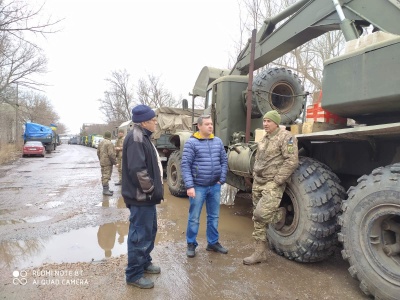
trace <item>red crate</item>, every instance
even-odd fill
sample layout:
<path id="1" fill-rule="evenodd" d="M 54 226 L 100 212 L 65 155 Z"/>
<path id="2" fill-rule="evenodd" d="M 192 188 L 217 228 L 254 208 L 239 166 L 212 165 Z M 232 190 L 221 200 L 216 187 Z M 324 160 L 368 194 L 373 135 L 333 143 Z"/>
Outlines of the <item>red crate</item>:
<path id="1" fill-rule="evenodd" d="M 306 113 L 306 117 L 307 121 L 311 121 L 332 124 L 342 124 L 347 125 L 347 119 L 339 116 L 335 114 L 329 112 L 321 108 L 322 91 L 320 91 L 319 94 L 317 101 L 315 102 L 316 95 L 314 95 L 314 104 L 307 107 Z"/>

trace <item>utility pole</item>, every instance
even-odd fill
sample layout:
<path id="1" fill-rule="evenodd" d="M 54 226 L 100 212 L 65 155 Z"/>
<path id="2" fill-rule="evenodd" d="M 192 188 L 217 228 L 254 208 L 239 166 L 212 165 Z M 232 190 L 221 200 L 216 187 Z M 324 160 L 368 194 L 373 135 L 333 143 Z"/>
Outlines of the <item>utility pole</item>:
<path id="1" fill-rule="evenodd" d="M 19 138 L 18 131 L 18 105 L 19 107 L 18 100 L 18 83 L 16 83 L 16 103 L 15 107 L 16 111 L 15 130 L 15 134 L 16 134 L 15 139 L 15 143 L 17 146 Z"/>

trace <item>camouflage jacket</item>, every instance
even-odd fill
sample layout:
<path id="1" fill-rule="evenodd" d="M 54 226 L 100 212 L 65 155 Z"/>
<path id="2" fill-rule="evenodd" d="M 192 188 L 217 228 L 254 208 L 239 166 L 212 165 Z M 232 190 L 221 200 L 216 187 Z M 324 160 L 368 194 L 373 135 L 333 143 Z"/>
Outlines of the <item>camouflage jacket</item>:
<path id="1" fill-rule="evenodd" d="M 115 152 L 116 150 L 116 157 L 120 159 L 122 158 L 122 150 L 124 142 L 125 137 L 118 137 L 118 139 L 116 141 L 115 148 L 121 148 L 121 150 L 116 149 Z"/>
<path id="2" fill-rule="evenodd" d="M 253 168 L 253 176 L 256 183 L 263 184 L 272 180 L 279 185 L 283 184 L 291 175 L 298 166 L 298 154 L 297 139 L 288 131 L 279 128 L 270 134 L 265 134 L 262 140 L 258 143 L 258 147 Z"/>
<path id="3" fill-rule="evenodd" d="M 110 140 L 108 139 L 103 139 L 99 144 L 98 146 L 97 153 L 100 163 L 101 166 L 111 166 L 116 164 L 116 158 L 114 146 Z"/>

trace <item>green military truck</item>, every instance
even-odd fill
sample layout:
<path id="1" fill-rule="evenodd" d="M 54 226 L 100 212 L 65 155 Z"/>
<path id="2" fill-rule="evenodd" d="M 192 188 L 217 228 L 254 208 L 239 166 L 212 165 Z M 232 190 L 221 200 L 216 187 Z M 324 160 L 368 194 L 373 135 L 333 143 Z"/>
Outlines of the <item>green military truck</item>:
<path id="1" fill-rule="evenodd" d="M 300 164 L 288 182 L 281 204 L 287 211 L 285 226 L 278 231 L 270 225 L 267 234 L 270 247 L 286 258 L 300 262 L 318 262 L 334 254 L 338 241 L 342 243 L 342 257 L 350 263 L 349 271 L 353 277 L 358 279 L 363 292 L 378 299 L 400 299 L 400 84 L 400 5 L 398 1 L 333 0 L 300 0 L 277 15 L 268 19 L 240 54 L 236 63 L 231 70 L 203 67 L 192 90 L 193 98 L 200 96 L 206 98 L 204 113 L 212 115 L 215 134 L 222 139 L 227 151 L 229 169 L 227 183 L 243 191 L 250 191 L 256 146 L 254 139 L 256 129 L 262 126 L 262 117 L 268 110 L 277 109 L 282 115 L 283 124 L 291 126 L 304 110 L 306 93 L 297 75 L 290 70 L 282 68 L 272 68 L 262 71 L 253 80 L 253 72 L 308 41 L 332 30 L 341 30 L 348 44 L 347 53 L 326 61 L 323 72 L 321 109 L 342 118 L 355 120 L 356 125 L 339 129 L 297 134 L 300 152 Z M 183 132 L 173 136 L 171 140 L 179 150 L 171 154 L 167 170 L 168 184 L 172 194 L 186 196 L 180 172 L 180 163 L 183 146 L 191 133 Z M 362 28 L 371 27 L 373 33 L 361 36 Z M 275 25 L 283 21 L 279 28 Z"/>
<path id="2" fill-rule="evenodd" d="M 163 166 L 165 170 L 164 174 L 166 174 L 166 169 L 168 160 L 172 154 L 177 150 L 176 145 L 170 142 L 170 138 L 177 132 L 189 132 L 192 130 L 193 116 L 198 117 L 203 110 L 194 109 L 167 107 L 161 107 L 156 109 L 155 110 L 158 123 L 156 127 L 156 131 L 152 134 L 152 139 L 160 157 Z M 132 121 L 126 121 L 117 128 L 124 130 L 124 136 L 132 129 L 133 123 Z"/>

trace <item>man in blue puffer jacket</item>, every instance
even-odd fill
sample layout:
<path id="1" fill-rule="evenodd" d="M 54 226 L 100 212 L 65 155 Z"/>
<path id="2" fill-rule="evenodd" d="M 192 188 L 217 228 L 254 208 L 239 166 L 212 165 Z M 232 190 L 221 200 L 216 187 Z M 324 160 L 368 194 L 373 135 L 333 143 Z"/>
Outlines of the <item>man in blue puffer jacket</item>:
<path id="1" fill-rule="evenodd" d="M 199 219 L 204 202 L 206 202 L 207 218 L 207 228 L 206 232 L 208 244 L 206 250 L 227 254 L 228 250 L 221 246 L 219 242 L 218 223 L 219 218 L 221 185 L 226 182 L 227 166 L 227 156 L 221 139 L 213 135 L 213 123 L 210 115 L 203 115 L 198 118 L 197 126 L 199 130 L 191 136 L 184 146 L 181 167 L 182 174 L 189 198 L 190 204 L 187 230 L 186 235 L 188 245 L 187 248 L 187 257 L 195 257 L 195 250 L 198 245 L 196 239 L 199 227 Z"/>

